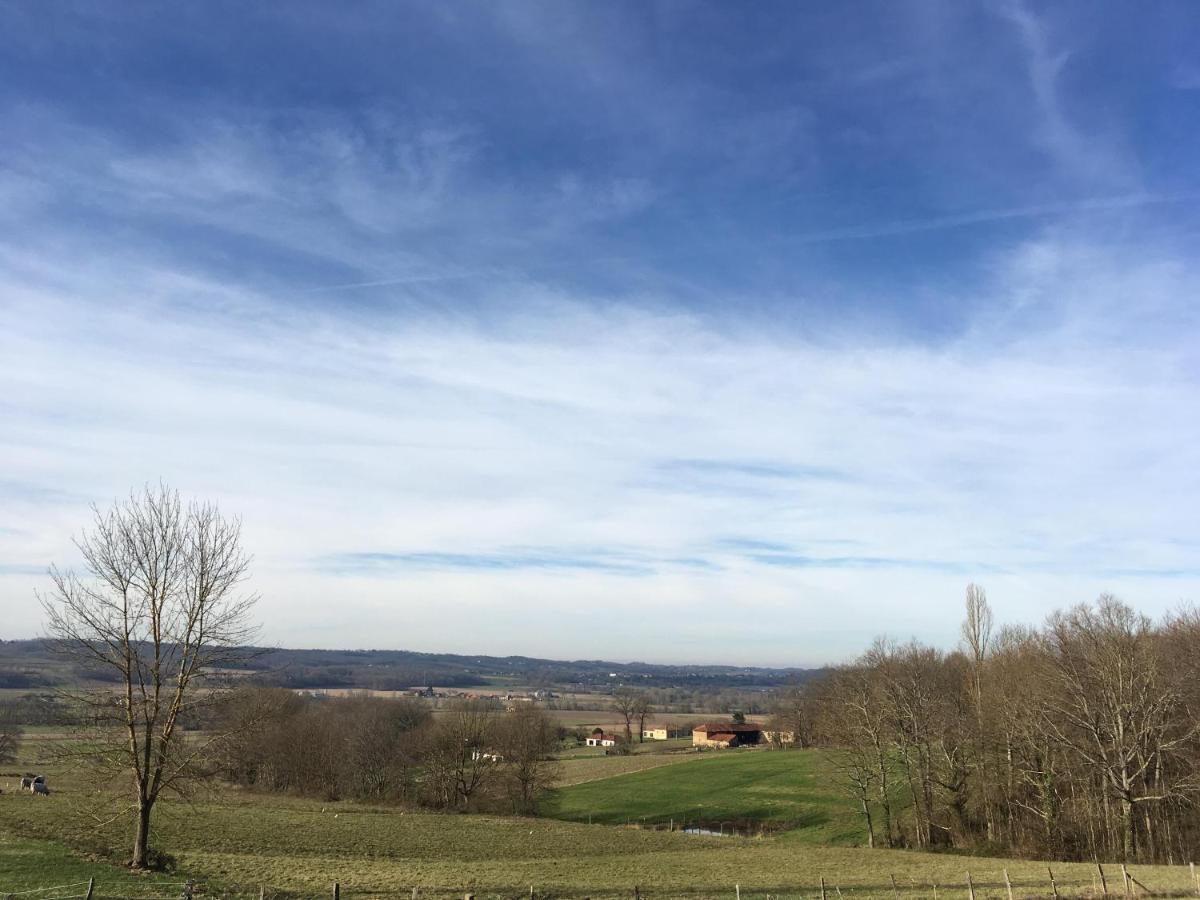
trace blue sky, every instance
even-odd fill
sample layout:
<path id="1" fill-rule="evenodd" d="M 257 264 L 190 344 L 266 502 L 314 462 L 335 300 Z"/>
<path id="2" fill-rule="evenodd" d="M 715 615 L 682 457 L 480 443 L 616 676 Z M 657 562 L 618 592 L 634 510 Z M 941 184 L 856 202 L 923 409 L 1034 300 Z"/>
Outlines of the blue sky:
<path id="1" fill-rule="evenodd" d="M 848 657 L 879 632 L 953 644 L 965 583 L 983 582 L 1002 620 L 1028 622 L 1109 589 L 1155 615 L 1197 598 L 1200 575 L 1197 289 L 1200 285 L 1200 14 L 1192 3 L 1133 5 L 899 2 L 847 5 L 656 3 L 62 4 L 0 3 L 0 622 L 7 638 L 38 633 L 34 593 L 49 562 L 68 563 L 88 506 L 159 478 L 243 516 L 266 638 L 286 644 L 807 665 Z"/>

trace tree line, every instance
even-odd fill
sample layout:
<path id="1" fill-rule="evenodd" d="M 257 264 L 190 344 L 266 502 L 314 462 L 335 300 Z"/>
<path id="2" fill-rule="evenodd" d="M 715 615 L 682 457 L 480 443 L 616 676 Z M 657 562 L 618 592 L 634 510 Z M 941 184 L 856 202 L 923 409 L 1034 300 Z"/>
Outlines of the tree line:
<path id="1" fill-rule="evenodd" d="M 446 810 L 500 810 L 532 815 L 557 774 L 556 763 L 549 757 L 559 746 L 560 729 L 545 711 L 531 704 L 519 704 L 507 711 L 493 702 L 475 699 L 458 700 L 436 716 L 420 698 L 304 698 L 284 689 L 252 687 L 237 691 L 224 707 L 217 728 L 230 736 L 221 746 L 216 773 L 231 782 L 267 792 L 286 792 L 332 800 L 345 798 L 413 803 Z"/>
<path id="2" fill-rule="evenodd" d="M 834 669 L 784 706 L 800 732 L 829 749 L 838 782 L 860 811 L 871 845 L 970 848 L 1057 858 L 1176 863 L 1188 860 L 1200 837 L 1200 613 L 1185 609 L 1157 624 L 1110 595 L 1051 615 L 1042 628 L 1013 626 L 996 629 L 984 590 L 973 584 L 967 590 L 961 649 L 949 653 L 914 641 L 902 644 L 880 638 L 854 662 Z"/>

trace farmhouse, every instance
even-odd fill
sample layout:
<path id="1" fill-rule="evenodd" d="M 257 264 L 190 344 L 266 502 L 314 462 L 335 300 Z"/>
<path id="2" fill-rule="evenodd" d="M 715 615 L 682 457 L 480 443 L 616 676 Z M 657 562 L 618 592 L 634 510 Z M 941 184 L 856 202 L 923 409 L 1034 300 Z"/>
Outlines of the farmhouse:
<path id="1" fill-rule="evenodd" d="M 761 726 L 752 724 L 726 723 L 709 723 L 696 726 L 692 733 L 693 747 L 735 747 L 759 744 L 763 739 L 763 732 Z"/>
<path id="2" fill-rule="evenodd" d="M 597 746 L 610 747 L 615 746 L 617 742 L 617 738 L 601 731 L 597 731 L 587 737 L 586 742 L 587 746 Z"/>
<path id="3" fill-rule="evenodd" d="M 666 740 L 687 737 L 689 733 L 686 729 L 679 728 L 675 726 L 663 725 L 655 725 L 643 729 L 642 734 L 643 740 Z"/>

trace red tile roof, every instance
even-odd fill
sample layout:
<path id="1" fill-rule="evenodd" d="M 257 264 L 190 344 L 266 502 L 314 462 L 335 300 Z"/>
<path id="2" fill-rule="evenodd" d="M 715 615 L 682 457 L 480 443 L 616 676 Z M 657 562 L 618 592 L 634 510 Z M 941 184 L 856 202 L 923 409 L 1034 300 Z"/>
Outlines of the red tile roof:
<path id="1" fill-rule="evenodd" d="M 743 724 L 739 723 L 708 723 L 695 726 L 694 731 L 732 733 L 747 733 L 760 732 L 763 730 L 762 726 L 748 723 Z"/>

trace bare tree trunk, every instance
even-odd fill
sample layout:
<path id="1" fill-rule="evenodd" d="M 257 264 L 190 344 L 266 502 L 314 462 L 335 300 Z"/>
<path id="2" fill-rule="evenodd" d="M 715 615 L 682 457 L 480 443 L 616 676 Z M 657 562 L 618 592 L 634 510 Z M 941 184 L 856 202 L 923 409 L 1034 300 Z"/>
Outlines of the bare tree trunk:
<path id="1" fill-rule="evenodd" d="M 135 868 L 147 868 L 149 864 L 149 845 L 152 802 L 144 798 L 139 798 L 136 820 L 136 828 L 132 864 Z"/>
<path id="2" fill-rule="evenodd" d="M 1124 861 L 1133 863 L 1136 853 L 1136 843 L 1134 827 L 1133 804 L 1127 797 L 1122 797 L 1120 803 L 1121 808 L 1122 852 Z"/>
<path id="3" fill-rule="evenodd" d="M 891 799 L 886 757 L 882 748 L 877 748 L 877 762 L 879 777 L 879 797 L 884 819 L 886 845 L 891 849 L 894 845 Z"/>

